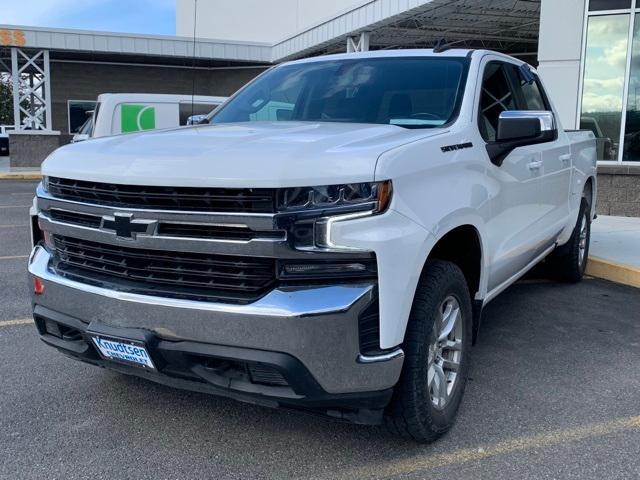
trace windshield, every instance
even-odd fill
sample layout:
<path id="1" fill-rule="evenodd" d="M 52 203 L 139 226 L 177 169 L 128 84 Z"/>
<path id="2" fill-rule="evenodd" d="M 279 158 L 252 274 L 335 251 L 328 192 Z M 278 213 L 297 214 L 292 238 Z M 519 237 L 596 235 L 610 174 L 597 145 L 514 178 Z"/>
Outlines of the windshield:
<path id="1" fill-rule="evenodd" d="M 212 115 L 210 123 L 250 122 L 255 121 L 294 121 L 390 124 L 408 128 L 431 128 L 448 124 L 456 118 L 464 87 L 468 62 L 465 58 L 398 57 L 394 58 L 365 58 L 292 64 L 274 68 L 256 79 Z"/>

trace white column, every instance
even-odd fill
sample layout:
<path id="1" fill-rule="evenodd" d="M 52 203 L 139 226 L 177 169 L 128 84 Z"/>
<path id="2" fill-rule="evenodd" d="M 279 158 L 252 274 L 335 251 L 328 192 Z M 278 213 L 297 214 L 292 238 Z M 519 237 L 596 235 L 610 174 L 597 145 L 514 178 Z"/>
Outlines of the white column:
<path id="1" fill-rule="evenodd" d="M 46 123 L 45 128 L 48 130 L 52 130 L 52 102 L 51 98 L 50 75 L 50 70 L 49 51 L 45 49 L 44 54 L 44 70 L 45 80 L 44 84 L 45 106 L 46 109 L 45 114 L 45 119 Z"/>
<path id="2" fill-rule="evenodd" d="M 19 106 L 20 102 L 20 95 L 19 91 L 20 87 L 20 75 L 18 67 L 18 55 L 17 48 L 13 47 L 11 50 L 11 67 L 12 87 L 13 99 L 14 121 L 14 125 L 16 129 L 20 129 L 20 120 L 21 118 Z"/>
<path id="3" fill-rule="evenodd" d="M 369 50 L 370 32 L 361 32 L 359 36 L 351 36 L 347 37 L 347 53 L 362 52 Z"/>
<path id="4" fill-rule="evenodd" d="M 561 124 L 568 129 L 579 128 L 579 119 L 577 113 L 580 91 L 580 65 L 582 53 L 582 44 L 585 21 L 585 0 L 542 0 L 541 5 L 538 58 L 539 64 L 538 71 L 560 116 Z"/>

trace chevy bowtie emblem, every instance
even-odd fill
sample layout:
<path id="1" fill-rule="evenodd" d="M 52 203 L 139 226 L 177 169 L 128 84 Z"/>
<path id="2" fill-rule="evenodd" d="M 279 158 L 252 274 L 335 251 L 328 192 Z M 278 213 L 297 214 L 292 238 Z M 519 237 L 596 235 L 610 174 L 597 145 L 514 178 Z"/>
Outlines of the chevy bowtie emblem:
<path id="1" fill-rule="evenodd" d="M 134 239 L 137 233 L 148 233 L 150 226 L 156 223 L 154 220 L 134 220 L 132 214 L 118 213 L 114 213 L 114 216 L 104 216 L 102 219 L 102 223 L 101 228 L 104 230 L 110 230 L 115 231 L 116 236 L 122 238 Z"/>

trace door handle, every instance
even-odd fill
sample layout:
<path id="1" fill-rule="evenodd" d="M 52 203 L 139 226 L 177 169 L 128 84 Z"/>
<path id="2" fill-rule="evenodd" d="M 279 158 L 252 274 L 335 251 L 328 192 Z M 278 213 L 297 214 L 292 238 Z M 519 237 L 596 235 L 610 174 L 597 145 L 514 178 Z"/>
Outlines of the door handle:
<path id="1" fill-rule="evenodd" d="M 530 170 L 538 170 L 542 167 L 543 163 L 543 161 L 533 161 L 527 164 L 527 165 Z"/>
<path id="2" fill-rule="evenodd" d="M 558 157 L 561 162 L 566 163 L 571 160 L 571 154 L 563 154 Z"/>

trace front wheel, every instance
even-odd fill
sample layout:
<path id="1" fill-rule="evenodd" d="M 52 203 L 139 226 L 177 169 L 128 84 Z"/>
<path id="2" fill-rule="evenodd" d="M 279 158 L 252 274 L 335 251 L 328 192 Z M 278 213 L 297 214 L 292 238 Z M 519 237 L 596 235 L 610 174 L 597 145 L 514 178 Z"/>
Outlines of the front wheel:
<path id="1" fill-rule="evenodd" d="M 573 283 L 579 282 L 583 278 L 588 259 L 590 242 L 591 224 L 590 207 L 586 198 L 582 198 L 579 213 L 578 219 L 571 236 L 568 242 L 551 254 L 547 261 L 555 277 L 562 281 Z"/>
<path id="2" fill-rule="evenodd" d="M 392 432 L 419 442 L 432 442 L 450 429 L 454 422 L 465 388 L 469 366 L 472 331 L 472 315 L 470 295 L 465 278 L 461 270 L 453 263 L 433 259 L 426 264 L 415 295 L 404 343 L 405 359 L 401 378 L 395 388 L 393 397 L 385 415 L 385 423 Z"/>

